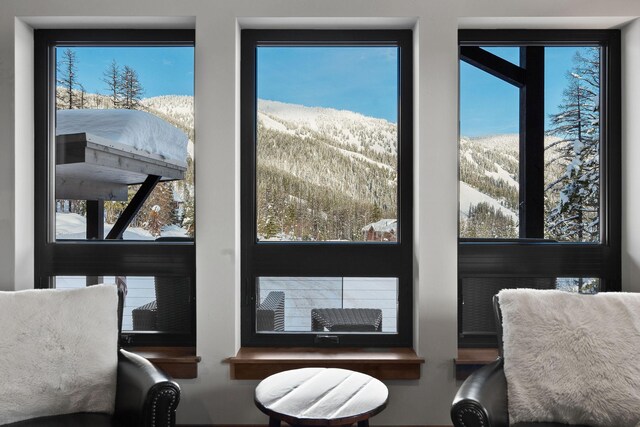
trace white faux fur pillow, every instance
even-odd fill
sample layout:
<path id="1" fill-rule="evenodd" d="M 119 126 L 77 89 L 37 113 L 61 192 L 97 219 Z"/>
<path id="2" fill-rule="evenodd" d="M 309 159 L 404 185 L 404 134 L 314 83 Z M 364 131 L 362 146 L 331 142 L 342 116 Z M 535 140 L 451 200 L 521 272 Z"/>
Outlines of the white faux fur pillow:
<path id="1" fill-rule="evenodd" d="M 0 425 L 36 417 L 79 412 L 96 412 L 113 413 L 115 402 L 118 328 L 117 309 L 118 298 L 115 285 L 98 285 L 80 289 L 66 290 L 32 290 L 12 292 L 0 292 Z"/>
<path id="2" fill-rule="evenodd" d="M 595 427 L 640 427 L 640 294 L 622 293 L 603 293 L 595 295 L 585 295 L 552 290 L 513 289 L 500 291 L 499 298 L 503 319 L 504 367 L 508 390 L 508 409 L 511 422 L 559 422 L 569 424 L 583 424 Z"/>

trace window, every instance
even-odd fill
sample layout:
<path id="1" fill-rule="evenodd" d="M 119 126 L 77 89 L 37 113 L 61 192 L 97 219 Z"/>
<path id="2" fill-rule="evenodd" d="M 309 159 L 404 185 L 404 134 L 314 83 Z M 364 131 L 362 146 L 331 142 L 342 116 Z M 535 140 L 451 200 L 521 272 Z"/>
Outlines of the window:
<path id="1" fill-rule="evenodd" d="M 195 345 L 195 209 L 193 105 L 194 32 L 189 30 L 166 31 L 128 30 L 35 30 L 36 91 L 36 177 L 36 257 L 35 274 L 38 287 L 72 288 L 100 283 L 115 283 L 125 290 L 123 342 L 133 345 Z"/>
<path id="2" fill-rule="evenodd" d="M 553 288 L 581 292 L 620 290 L 620 44 L 618 31 L 464 31 L 460 32 L 459 251 L 459 343 L 463 346 L 491 346 L 496 344 L 491 297 L 501 289 L 518 287 Z"/>
<path id="3" fill-rule="evenodd" d="M 242 281 L 242 345 L 269 345 L 412 346 L 412 35 L 410 31 L 367 31 L 243 30 L 242 35 L 241 103 Z"/>

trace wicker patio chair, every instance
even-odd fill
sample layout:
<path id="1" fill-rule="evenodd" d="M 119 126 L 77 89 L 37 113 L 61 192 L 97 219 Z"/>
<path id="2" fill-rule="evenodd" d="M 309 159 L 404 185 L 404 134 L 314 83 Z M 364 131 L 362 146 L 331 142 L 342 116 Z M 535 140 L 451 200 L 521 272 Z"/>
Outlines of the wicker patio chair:
<path id="1" fill-rule="evenodd" d="M 311 310 L 312 331 L 324 331 L 325 329 L 332 332 L 340 331 L 345 332 L 381 332 L 382 328 L 382 309 L 358 308 L 320 308 Z"/>
<path id="2" fill-rule="evenodd" d="M 157 304 L 156 300 L 134 309 L 132 312 L 133 330 L 153 331 L 157 330 Z"/>
<path id="3" fill-rule="evenodd" d="M 263 331 L 284 331 L 284 317 L 285 293 L 281 291 L 271 291 L 258 307 L 256 311 L 256 329 L 258 332 Z"/>
<path id="4" fill-rule="evenodd" d="M 132 313 L 133 330 L 158 331 L 176 333 L 188 333 L 191 329 L 191 289 L 189 277 L 163 277 L 154 277 L 156 300 L 134 309 Z"/>

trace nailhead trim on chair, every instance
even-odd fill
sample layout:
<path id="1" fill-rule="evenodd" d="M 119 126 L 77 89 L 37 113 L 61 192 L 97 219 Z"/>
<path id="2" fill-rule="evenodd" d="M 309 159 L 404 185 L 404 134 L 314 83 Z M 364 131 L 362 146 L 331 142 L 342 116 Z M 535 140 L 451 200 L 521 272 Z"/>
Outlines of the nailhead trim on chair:
<path id="1" fill-rule="evenodd" d="M 463 416 L 469 414 L 475 417 L 477 422 L 478 427 L 487 427 L 484 414 L 474 406 L 470 404 L 467 404 L 459 410 L 458 415 L 458 419 L 459 427 L 467 427 L 464 421 Z"/>
<path id="2" fill-rule="evenodd" d="M 177 397 L 175 390 L 169 389 L 165 389 L 156 394 L 152 402 L 152 415 L 151 426 L 154 427 L 158 426 L 157 419 L 160 419 L 156 415 L 158 407 L 158 401 L 162 398 L 166 396 L 170 397 L 170 401 L 168 407 L 166 423 L 165 425 L 170 426 L 171 424 L 172 412 L 175 408 L 174 407 Z"/>

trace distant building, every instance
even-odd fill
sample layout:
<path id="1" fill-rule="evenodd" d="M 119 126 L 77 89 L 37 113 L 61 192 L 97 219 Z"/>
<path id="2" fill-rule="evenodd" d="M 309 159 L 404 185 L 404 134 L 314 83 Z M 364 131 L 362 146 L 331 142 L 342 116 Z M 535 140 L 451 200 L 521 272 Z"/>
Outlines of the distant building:
<path id="1" fill-rule="evenodd" d="M 397 219 L 382 219 L 378 221 L 367 225 L 361 229 L 363 233 L 365 241 L 397 241 Z"/>

